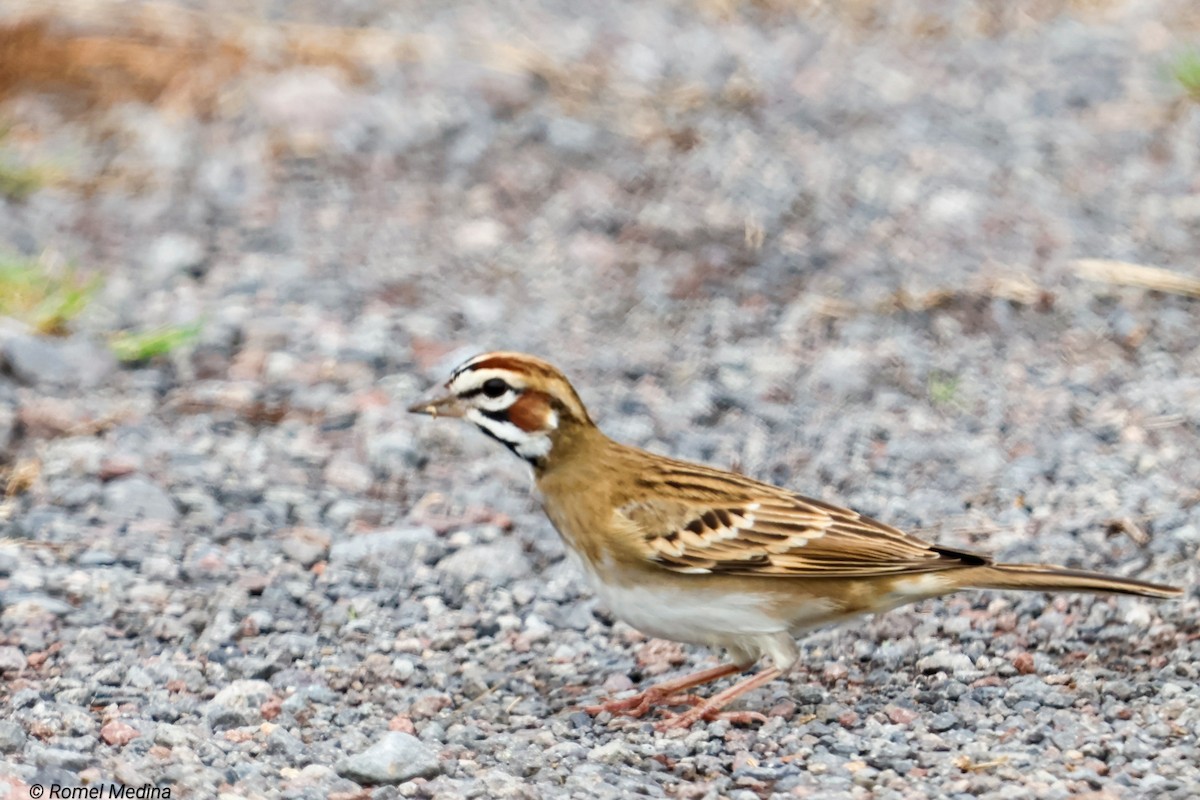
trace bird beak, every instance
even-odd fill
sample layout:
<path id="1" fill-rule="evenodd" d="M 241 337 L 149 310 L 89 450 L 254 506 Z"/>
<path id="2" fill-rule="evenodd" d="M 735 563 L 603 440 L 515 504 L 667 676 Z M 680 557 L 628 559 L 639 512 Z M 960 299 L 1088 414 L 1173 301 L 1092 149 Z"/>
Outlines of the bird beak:
<path id="1" fill-rule="evenodd" d="M 412 413 L 425 414 L 435 418 L 440 417 L 449 417 L 454 418 L 463 417 L 467 410 L 465 406 L 457 396 L 451 394 L 438 396 L 439 392 L 432 392 L 420 401 L 408 407 L 408 411 Z"/>

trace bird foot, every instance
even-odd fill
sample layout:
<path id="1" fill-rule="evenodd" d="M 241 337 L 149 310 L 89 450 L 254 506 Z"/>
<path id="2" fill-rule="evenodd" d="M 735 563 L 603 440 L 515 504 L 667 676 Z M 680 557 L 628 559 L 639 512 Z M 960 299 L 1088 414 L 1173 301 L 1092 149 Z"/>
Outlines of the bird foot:
<path id="1" fill-rule="evenodd" d="M 685 693 L 668 694 L 652 687 L 631 697 L 609 700 L 599 704 L 583 707 L 584 711 L 593 716 L 606 712 L 636 718 L 640 718 L 659 705 L 670 706 L 696 706 L 704 703 L 705 699 L 697 695 Z"/>
<path id="2" fill-rule="evenodd" d="M 725 664 L 703 670 L 660 683 L 628 698 L 609 700 L 598 705 L 583 707 L 587 713 L 594 715 L 606 712 L 640 718 L 650 711 L 655 705 L 678 706 L 685 705 L 694 707 L 707 704 L 715 710 L 729 700 L 723 700 L 721 704 L 715 706 L 709 701 L 687 691 L 715 680 L 741 671 L 744 667 L 734 664 Z"/>

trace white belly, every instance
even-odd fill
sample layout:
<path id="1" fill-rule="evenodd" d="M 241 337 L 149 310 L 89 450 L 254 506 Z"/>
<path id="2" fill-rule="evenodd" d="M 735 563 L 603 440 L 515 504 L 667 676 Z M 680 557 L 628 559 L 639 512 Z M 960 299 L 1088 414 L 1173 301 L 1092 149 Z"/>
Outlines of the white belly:
<path id="1" fill-rule="evenodd" d="M 793 632 L 829 620 L 831 607 L 826 601 L 814 600 L 808 614 L 803 608 L 786 620 L 769 613 L 771 596 L 758 593 L 714 593 L 711 589 L 643 584 L 621 585 L 606 582 L 581 559 L 576 559 L 592 584 L 598 597 L 618 619 L 650 636 L 687 643 L 728 649 L 736 662 L 749 665 L 765 655 L 771 657 L 776 666 L 786 670 L 797 658 Z"/>
<path id="2" fill-rule="evenodd" d="M 725 594 L 717 597 L 708 592 L 683 590 L 676 587 L 660 587 L 644 585 L 618 586 L 593 580 L 597 594 L 615 616 L 635 628 L 652 636 L 696 644 L 722 645 L 730 638 L 758 634 L 772 634 L 786 631 L 786 624 L 764 612 L 768 599 L 758 594 Z"/>

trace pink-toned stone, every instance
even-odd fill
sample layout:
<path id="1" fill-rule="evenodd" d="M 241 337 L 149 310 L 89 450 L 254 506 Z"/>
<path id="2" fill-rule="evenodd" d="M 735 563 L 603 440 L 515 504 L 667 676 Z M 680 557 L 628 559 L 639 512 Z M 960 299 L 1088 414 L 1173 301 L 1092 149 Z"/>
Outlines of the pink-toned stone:
<path id="1" fill-rule="evenodd" d="M 119 720 L 112 720 L 100 728 L 100 736 L 107 744 L 115 746 L 124 746 L 134 739 L 140 736 L 140 731 L 128 724 Z"/>

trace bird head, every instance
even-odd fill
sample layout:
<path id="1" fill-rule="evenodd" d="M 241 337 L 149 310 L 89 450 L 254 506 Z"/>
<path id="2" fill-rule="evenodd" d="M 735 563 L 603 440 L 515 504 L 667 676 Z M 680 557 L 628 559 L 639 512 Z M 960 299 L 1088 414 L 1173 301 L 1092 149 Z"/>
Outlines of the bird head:
<path id="1" fill-rule="evenodd" d="M 530 355 L 512 352 L 490 352 L 470 359 L 455 369 L 449 379 L 439 391 L 409 407 L 410 412 L 439 417 L 458 417 L 467 419 L 489 436 L 499 441 L 536 468 L 542 467 L 556 444 L 573 431 L 594 425 L 577 393 L 561 372 L 549 363 Z"/>

